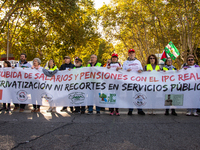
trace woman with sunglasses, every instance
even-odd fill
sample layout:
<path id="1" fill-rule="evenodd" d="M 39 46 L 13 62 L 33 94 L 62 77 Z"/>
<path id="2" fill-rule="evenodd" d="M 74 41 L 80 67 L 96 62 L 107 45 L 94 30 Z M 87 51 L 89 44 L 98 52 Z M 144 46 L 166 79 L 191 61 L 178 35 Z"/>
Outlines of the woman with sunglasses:
<path id="1" fill-rule="evenodd" d="M 162 69 L 164 72 L 170 70 L 177 70 L 172 64 L 172 60 L 170 57 L 166 59 L 168 60 L 165 61 L 165 65 Z M 177 116 L 177 112 L 176 114 L 175 109 L 171 109 L 171 114 L 175 116 Z M 165 115 L 169 115 L 169 109 L 166 109 L 165 114 Z"/>
<path id="2" fill-rule="evenodd" d="M 48 63 L 48 65 L 45 69 L 49 71 L 53 71 L 58 70 L 57 66 L 55 64 L 53 59 L 50 59 Z M 56 112 L 56 107 L 48 107 L 50 108 L 46 111 L 49 112 Z"/>
<path id="3" fill-rule="evenodd" d="M 194 57 L 194 56 L 190 54 L 191 55 L 188 55 L 187 60 L 187 64 L 188 65 L 184 66 L 185 71 L 187 68 L 194 68 L 199 67 L 199 66 L 195 64 Z M 197 111 L 197 109 L 188 109 L 186 115 L 189 116 L 193 115 L 197 117 L 198 116 Z"/>
<path id="4" fill-rule="evenodd" d="M 152 54 L 148 56 L 147 61 L 147 65 L 142 69 L 145 71 L 154 71 L 152 70 L 160 71 L 160 66 L 159 68 L 157 57 L 153 54 Z M 154 109 L 151 109 L 150 113 L 148 114 L 151 115 L 153 114 L 154 116 L 156 113 Z"/>

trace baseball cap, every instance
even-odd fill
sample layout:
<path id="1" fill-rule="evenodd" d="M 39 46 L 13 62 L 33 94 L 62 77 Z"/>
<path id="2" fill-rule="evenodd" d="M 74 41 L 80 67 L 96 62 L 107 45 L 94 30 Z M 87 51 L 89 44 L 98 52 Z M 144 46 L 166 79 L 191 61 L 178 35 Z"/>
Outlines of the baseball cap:
<path id="1" fill-rule="evenodd" d="M 132 52 L 136 52 L 135 51 L 134 49 L 129 49 L 128 53 Z"/>
<path id="2" fill-rule="evenodd" d="M 82 62 L 82 60 L 78 57 L 77 57 L 74 59 Z"/>
<path id="3" fill-rule="evenodd" d="M 113 52 L 112 57 L 118 57 L 118 54 L 114 53 Z"/>

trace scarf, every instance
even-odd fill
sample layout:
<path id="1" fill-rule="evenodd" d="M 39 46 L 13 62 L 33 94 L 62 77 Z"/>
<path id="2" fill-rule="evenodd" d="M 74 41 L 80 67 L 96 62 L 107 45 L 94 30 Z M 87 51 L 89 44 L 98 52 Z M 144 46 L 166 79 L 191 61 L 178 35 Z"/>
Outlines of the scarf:
<path id="1" fill-rule="evenodd" d="M 172 64 L 171 66 L 165 65 L 166 68 L 168 68 L 168 70 L 173 70 L 174 66 Z"/>

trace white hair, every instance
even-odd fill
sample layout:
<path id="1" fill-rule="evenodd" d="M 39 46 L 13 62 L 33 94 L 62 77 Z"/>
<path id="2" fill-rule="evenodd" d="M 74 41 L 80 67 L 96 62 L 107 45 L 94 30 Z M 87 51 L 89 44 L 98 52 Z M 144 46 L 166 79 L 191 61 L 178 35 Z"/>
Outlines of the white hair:
<path id="1" fill-rule="evenodd" d="M 41 64 L 41 60 L 38 58 L 34 58 L 33 61 L 36 60 L 39 64 L 40 65 Z"/>
<path id="2" fill-rule="evenodd" d="M 90 56 L 95 56 L 97 59 L 97 55 L 93 54 Z"/>

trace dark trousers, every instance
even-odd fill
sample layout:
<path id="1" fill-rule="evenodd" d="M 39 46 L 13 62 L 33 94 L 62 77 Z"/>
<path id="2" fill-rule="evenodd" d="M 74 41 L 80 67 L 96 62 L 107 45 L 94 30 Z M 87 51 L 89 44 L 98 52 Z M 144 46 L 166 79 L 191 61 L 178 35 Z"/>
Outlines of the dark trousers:
<path id="1" fill-rule="evenodd" d="M 14 103 L 15 107 L 19 107 L 21 105 Z"/>
<path id="2" fill-rule="evenodd" d="M 114 110 L 114 108 L 110 108 L 111 112 L 115 111 Z M 115 108 L 116 112 L 118 112 L 118 108 Z"/>
<path id="3" fill-rule="evenodd" d="M 25 109 L 26 104 L 15 104 L 17 103 L 13 104 L 16 106 L 14 107 L 21 107 L 19 108 Z"/>
<path id="4" fill-rule="evenodd" d="M 171 112 L 175 112 L 175 109 L 171 109 Z M 169 113 L 169 109 L 165 109 L 167 110 L 165 111 Z"/>
<path id="5" fill-rule="evenodd" d="M 23 109 L 25 109 L 26 104 L 20 104 L 20 108 Z"/>
<path id="6" fill-rule="evenodd" d="M 70 110 L 73 111 L 73 107 L 70 107 Z M 67 109 L 67 107 L 63 107 L 62 109 L 65 110 L 63 109 Z"/>
<path id="7" fill-rule="evenodd" d="M 142 112 L 143 110 L 142 109 L 138 109 L 138 112 Z M 131 109 L 130 107 L 129 111 L 133 111 L 132 107 Z"/>
<path id="8" fill-rule="evenodd" d="M 85 112 L 85 106 L 81 106 L 80 108 L 80 106 L 76 106 L 75 109 L 76 112 L 81 112 L 79 111 L 84 112 Z"/>
<path id="9" fill-rule="evenodd" d="M 7 108 L 6 107 L 6 103 L 4 103 L 3 104 L 3 108 Z M 10 108 L 10 103 L 7 103 L 8 105 L 7 107 Z"/>
<path id="10" fill-rule="evenodd" d="M 33 105 L 33 108 L 36 109 L 38 108 L 39 110 L 40 106 L 41 105 Z"/>

